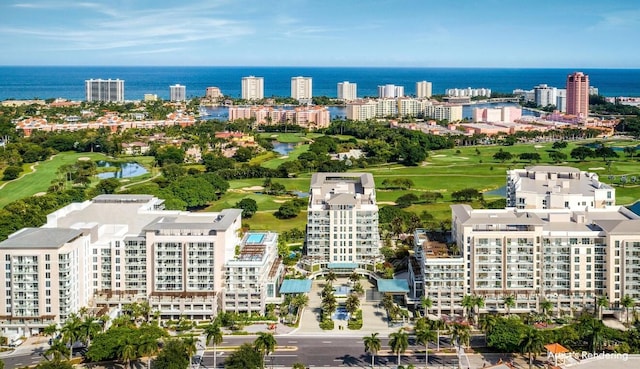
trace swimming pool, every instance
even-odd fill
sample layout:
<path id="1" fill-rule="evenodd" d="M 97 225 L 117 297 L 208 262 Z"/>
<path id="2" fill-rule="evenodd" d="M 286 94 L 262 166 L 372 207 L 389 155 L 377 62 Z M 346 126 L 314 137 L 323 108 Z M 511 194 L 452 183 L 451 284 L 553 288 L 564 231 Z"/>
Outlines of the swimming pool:
<path id="1" fill-rule="evenodd" d="M 248 235 L 246 240 L 246 244 L 261 244 L 265 236 L 265 234 L 261 233 L 253 233 Z"/>
<path id="2" fill-rule="evenodd" d="M 338 307 L 332 316 L 333 320 L 340 320 L 344 321 L 348 320 L 349 314 L 346 309 L 347 308 L 342 307 Z"/>

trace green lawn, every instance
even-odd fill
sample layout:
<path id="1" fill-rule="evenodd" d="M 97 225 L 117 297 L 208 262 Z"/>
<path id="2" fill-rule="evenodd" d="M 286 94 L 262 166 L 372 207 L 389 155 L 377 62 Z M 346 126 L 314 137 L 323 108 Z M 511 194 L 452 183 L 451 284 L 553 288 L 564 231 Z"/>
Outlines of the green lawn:
<path id="1" fill-rule="evenodd" d="M 264 132 L 257 135 L 262 138 L 271 138 L 276 140 L 282 143 L 294 143 L 307 142 L 317 137 L 322 136 L 322 134 L 314 133 L 286 133 L 268 132 Z"/>
<path id="2" fill-rule="evenodd" d="M 52 158 L 43 162 L 39 162 L 35 167 L 35 172 L 29 174 L 19 179 L 7 183 L 0 191 L 0 207 L 3 207 L 9 203 L 23 198 L 28 197 L 40 192 L 45 192 L 56 177 L 56 172 L 60 166 L 73 163 L 81 157 L 87 157 L 93 160 L 102 160 L 106 159 L 106 155 L 99 153 L 87 153 L 65 152 L 56 155 Z"/>
<path id="3" fill-rule="evenodd" d="M 281 232 L 296 228 L 304 229 L 307 221 L 306 211 L 301 212 L 297 217 L 291 219 L 281 220 L 275 217 L 272 212 L 261 212 L 256 213 L 251 219 L 243 219 L 243 223 L 249 224 L 250 229 L 255 230 L 268 230 L 277 232 Z"/>
<path id="4" fill-rule="evenodd" d="M 262 166 L 267 168 L 276 169 L 281 164 L 285 162 L 292 161 L 297 159 L 299 155 L 309 150 L 309 144 L 305 144 L 301 145 L 298 145 L 286 156 L 277 157 L 267 161 L 262 162 Z"/>

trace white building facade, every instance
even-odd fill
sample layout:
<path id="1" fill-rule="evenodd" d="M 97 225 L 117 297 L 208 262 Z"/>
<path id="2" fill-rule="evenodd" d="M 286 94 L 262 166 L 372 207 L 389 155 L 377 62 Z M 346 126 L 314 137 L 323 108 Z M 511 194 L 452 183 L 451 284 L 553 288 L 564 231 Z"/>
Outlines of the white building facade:
<path id="1" fill-rule="evenodd" d="M 293 99 L 305 101 L 310 103 L 313 96 L 312 91 L 312 77 L 305 77 L 300 76 L 296 77 L 291 77 L 291 96 Z"/>
<path id="2" fill-rule="evenodd" d="M 92 102 L 96 101 L 103 102 L 124 102 L 124 80 L 116 79 L 91 79 L 85 81 L 86 102 Z"/>
<path id="3" fill-rule="evenodd" d="M 431 98 L 432 94 L 432 83 L 427 81 L 419 81 L 421 82 L 416 82 L 416 97 L 419 98 Z"/>
<path id="4" fill-rule="evenodd" d="M 186 101 L 186 86 L 180 85 L 181 84 L 177 84 L 175 85 L 171 85 L 170 88 L 170 101 L 175 102 L 179 102 Z"/>
<path id="5" fill-rule="evenodd" d="M 352 101 L 357 99 L 357 84 L 348 82 L 349 81 L 345 81 L 337 84 L 337 98 L 346 101 Z"/>
<path id="6" fill-rule="evenodd" d="M 264 98 L 264 77 L 247 76 L 242 78 L 241 92 L 241 98 L 245 100 L 259 100 Z"/>

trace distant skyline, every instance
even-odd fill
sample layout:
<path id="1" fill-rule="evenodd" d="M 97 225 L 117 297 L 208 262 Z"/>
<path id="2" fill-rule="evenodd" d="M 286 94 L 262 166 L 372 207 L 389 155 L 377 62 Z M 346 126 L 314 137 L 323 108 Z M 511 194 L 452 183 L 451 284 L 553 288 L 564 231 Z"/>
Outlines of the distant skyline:
<path id="1" fill-rule="evenodd" d="M 245 0 L 186 0 L 181 2 L 161 0 L 113 0 L 108 2 L 61 0 L 4 0 L 0 6 L 0 65 L 245 66 L 343 66 L 568 68 L 640 68 L 640 50 L 633 44 L 640 36 L 640 3 L 636 0 L 620 0 L 613 2 L 582 0 L 578 2 L 545 0 L 522 2 L 503 0 L 462 0 L 457 2 L 390 0 L 351 1 L 283 0 L 273 1 Z"/>

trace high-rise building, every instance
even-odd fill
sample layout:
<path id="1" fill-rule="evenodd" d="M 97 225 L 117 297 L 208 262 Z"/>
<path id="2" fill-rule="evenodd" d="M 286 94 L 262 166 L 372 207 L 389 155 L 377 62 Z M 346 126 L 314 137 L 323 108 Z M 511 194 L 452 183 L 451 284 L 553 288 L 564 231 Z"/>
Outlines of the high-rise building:
<path id="1" fill-rule="evenodd" d="M 404 87 L 402 86 L 397 86 L 393 84 L 386 84 L 388 85 L 384 85 L 378 86 L 378 97 L 381 98 L 392 98 L 403 97 L 404 95 Z"/>
<path id="2" fill-rule="evenodd" d="M 311 265 L 319 265 L 323 267 L 346 269 L 365 268 L 379 260 L 378 206 L 376 200 L 375 185 L 373 177 L 370 173 L 314 173 L 311 182 L 307 216 L 308 220 L 306 240 L 307 250 L 305 262 Z"/>
<path id="3" fill-rule="evenodd" d="M 419 98 L 430 98 L 432 95 L 432 83 L 427 81 L 419 81 L 421 82 L 416 82 L 416 97 Z"/>
<path id="4" fill-rule="evenodd" d="M 116 79 L 114 80 L 110 79 L 106 80 L 102 79 L 91 79 L 85 81 L 86 101 L 91 102 L 95 101 L 108 102 L 124 102 L 124 80 Z"/>
<path id="5" fill-rule="evenodd" d="M 557 101 L 557 88 L 549 86 L 545 84 L 541 84 L 534 87 L 534 97 L 536 105 L 543 107 L 546 107 L 550 105 L 556 105 Z"/>
<path id="6" fill-rule="evenodd" d="M 562 112 L 566 112 L 567 94 L 566 89 L 557 89 L 556 102 L 556 107 L 558 111 Z"/>
<path id="7" fill-rule="evenodd" d="M 259 100 L 264 98 L 264 81 L 263 77 L 248 76 L 242 78 L 241 94 L 242 99 L 247 100 Z"/>
<path id="8" fill-rule="evenodd" d="M 346 81 L 345 82 L 341 82 L 337 84 L 337 98 L 342 100 L 349 101 L 357 99 L 357 84 Z"/>
<path id="9" fill-rule="evenodd" d="M 186 101 L 186 86 L 180 85 L 181 84 L 177 84 L 175 85 L 171 85 L 170 88 L 170 101 L 177 102 Z"/>
<path id="10" fill-rule="evenodd" d="M 576 72 L 567 76 L 567 85 L 566 83 L 567 96 L 566 100 L 567 104 L 567 114 L 574 115 L 585 119 L 588 117 L 589 109 L 589 77 L 581 72 Z"/>
<path id="11" fill-rule="evenodd" d="M 307 100 L 310 102 L 312 98 L 312 77 L 303 77 L 299 76 L 297 77 L 291 77 L 291 98 L 298 100 Z"/>

